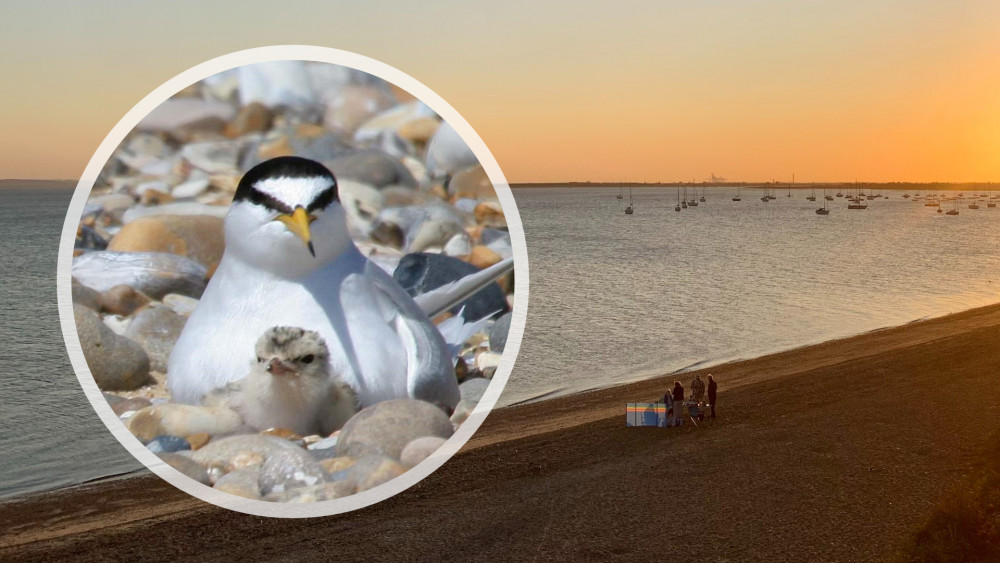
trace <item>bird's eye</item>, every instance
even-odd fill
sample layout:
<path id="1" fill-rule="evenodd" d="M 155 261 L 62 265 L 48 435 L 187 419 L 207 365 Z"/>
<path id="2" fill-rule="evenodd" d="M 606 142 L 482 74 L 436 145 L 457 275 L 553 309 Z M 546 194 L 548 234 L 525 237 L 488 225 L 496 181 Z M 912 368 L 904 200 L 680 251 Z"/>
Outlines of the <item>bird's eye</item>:
<path id="1" fill-rule="evenodd" d="M 300 361 L 305 364 L 309 364 L 313 362 L 315 358 L 314 355 L 310 354 L 300 358 Z"/>
<path id="2" fill-rule="evenodd" d="M 264 361 L 263 357 L 257 356 L 257 362 L 259 363 L 263 363 Z"/>

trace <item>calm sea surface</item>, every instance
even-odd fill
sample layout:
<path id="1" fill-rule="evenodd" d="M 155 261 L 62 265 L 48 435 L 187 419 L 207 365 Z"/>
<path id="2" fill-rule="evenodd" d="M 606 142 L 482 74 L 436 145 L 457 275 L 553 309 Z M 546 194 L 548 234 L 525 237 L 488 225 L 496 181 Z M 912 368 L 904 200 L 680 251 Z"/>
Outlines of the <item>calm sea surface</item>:
<path id="1" fill-rule="evenodd" d="M 545 188 L 514 190 L 527 237 L 532 295 L 524 341 L 501 404 L 610 385 L 700 365 L 750 357 L 1000 301 L 1000 209 L 962 210 L 959 217 L 944 216 L 892 193 L 890 201 L 877 200 L 865 211 L 847 211 L 844 199 L 835 200 L 829 217 L 816 216 L 803 191 L 763 204 L 757 191 L 743 190 L 744 202 L 731 202 L 731 189 L 707 189 L 707 202 L 676 214 L 674 189 L 634 189 L 635 215 L 625 216 L 615 188 L 579 190 Z M 67 358 L 58 319 L 55 289 L 57 246 L 71 191 L 49 190 L 0 190 L 0 254 L 5 262 L 0 301 L 4 321 L 0 325 L 0 498 L 143 469 L 107 431 L 82 394 Z"/>
<path id="2" fill-rule="evenodd" d="M 59 321 L 56 296 L 56 265 L 60 235 L 72 192 L 68 190 L 28 190 L 0 189 L 0 255 L 3 261 L 3 275 L 0 287 L 0 413 L 0 498 L 74 484 L 105 476 L 133 471 L 143 467 L 112 437 L 86 400 L 68 360 Z"/>
<path id="3" fill-rule="evenodd" d="M 846 200 L 834 198 L 829 216 L 815 215 L 823 194 L 817 191 L 817 203 L 806 201 L 807 191 L 777 192 L 777 200 L 761 203 L 762 190 L 743 190 L 741 202 L 733 202 L 734 188 L 706 189 L 707 202 L 675 213 L 676 191 L 670 188 L 634 189 L 635 214 L 624 215 L 624 204 L 614 198 L 620 189 L 514 189 L 526 236 L 530 266 L 531 296 L 523 345 L 502 401 L 504 405 L 542 395 L 601 387 L 697 366 L 750 357 L 976 307 L 1000 301 L 1000 208 L 969 210 L 963 201 L 959 216 L 947 216 L 893 192 L 888 199 L 872 200 L 867 210 L 848 210 Z"/>

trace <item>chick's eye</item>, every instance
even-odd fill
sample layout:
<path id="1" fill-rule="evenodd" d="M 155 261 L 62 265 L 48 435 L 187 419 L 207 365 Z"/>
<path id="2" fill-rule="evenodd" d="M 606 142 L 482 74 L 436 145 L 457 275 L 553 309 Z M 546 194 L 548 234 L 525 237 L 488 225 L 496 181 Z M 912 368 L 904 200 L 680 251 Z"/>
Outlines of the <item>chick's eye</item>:
<path id="1" fill-rule="evenodd" d="M 300 361 L 305 364 L 309 364 L 313 362 L 315 358 L 314 355 L 310 354 L 300 358 Z"/>
<path id="2" fill-rule="evenodd" d="M 258 355 L 256 359 L 258 363 L 263 363 L 264 361 L 265 360 L 261 357 L 259 356 Z"/>

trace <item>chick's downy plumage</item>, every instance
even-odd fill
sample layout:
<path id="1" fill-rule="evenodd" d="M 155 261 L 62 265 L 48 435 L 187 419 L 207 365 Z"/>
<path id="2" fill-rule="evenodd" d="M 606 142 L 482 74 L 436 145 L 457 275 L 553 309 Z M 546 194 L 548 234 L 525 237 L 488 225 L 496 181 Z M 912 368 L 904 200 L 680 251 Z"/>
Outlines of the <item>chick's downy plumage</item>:
<path id="1" fill-rule="evenodd" d="M 351 387 L 329 371 L 329 351 L 321 336 L 316 332 L 294 327 L 275 327 L 266 331 L 257 342 L 255 348 L 256 356 L 245 378 L 227 385 L 208 394 L 203 402 L 210 406 L 227 406 L 240 414 L 245 423 L 258 429 L 287 428 L 301 435 L 320 434 L 326 435 L 340 428 L 358 409 L 357 396 Z"/>

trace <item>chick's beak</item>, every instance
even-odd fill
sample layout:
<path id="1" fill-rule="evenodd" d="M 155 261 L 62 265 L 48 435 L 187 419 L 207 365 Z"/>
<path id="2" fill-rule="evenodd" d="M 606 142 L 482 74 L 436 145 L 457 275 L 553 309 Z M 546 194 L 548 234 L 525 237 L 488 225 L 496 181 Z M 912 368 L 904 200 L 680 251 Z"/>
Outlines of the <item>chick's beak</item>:
<path id="1" fill-rule="evenodd" d="M 304 207 L 298 205 L 291 214 L 284 214 L 277 217 L 289 230 L 300 238 L 307 246 L 311 254 L 315 257 L 315 253 L 311 239 L 310 229 L 309 224 L 316 219 L 308 214 Z"/>
<path id="2" fill-rule="evenodd" d="M 271 359 L 267 366 L 266 371 L 272 375 L 281 377 L 295 373 L 294 367 L 288 365 L 277 358 L 271 358 Z"/>

